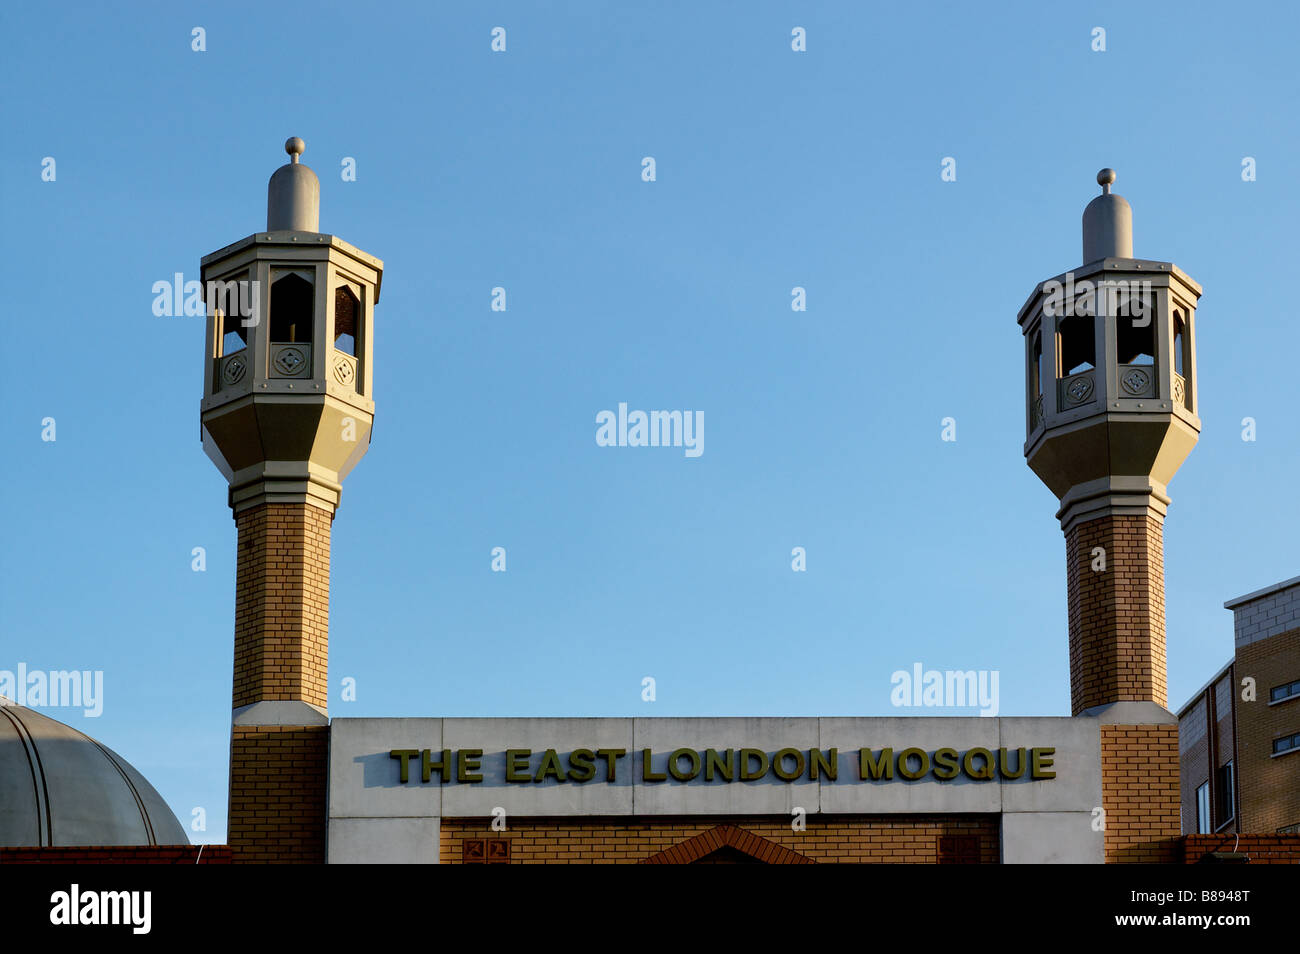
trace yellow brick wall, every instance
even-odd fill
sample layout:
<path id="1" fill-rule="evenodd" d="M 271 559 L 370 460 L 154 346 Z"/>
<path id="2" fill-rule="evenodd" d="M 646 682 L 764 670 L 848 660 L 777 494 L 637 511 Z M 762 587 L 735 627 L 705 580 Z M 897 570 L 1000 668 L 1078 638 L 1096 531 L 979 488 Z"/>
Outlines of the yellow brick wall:
<path id="1" fill-rule="evenodd" d="M 510 841 L 510 863 L 636 863 L 722 825 L 732 825 L 820 863 L 937 863 L 940 836 L 973 838 L 980 863 L 995 863 L 1000 859 L 998 816 L 966 815 L 962 816 L 808 816 L 805 832 L 792 831 L 790 816 L 750 816 L 668 817 L 661 819 L 593 819 L 567 818 L 507 820 L 508 831 L 492 832 L 490 819 L 441 819 L 440 858 L 443 863 L 461 863 L 466 839 L 498 838 Z"/>
<path id="2" fill-rule="evenodd" d="M 234 862 L 323 863 L 325 858 L 326 798 L 329 726 L 235 726 L 232 730 L 228 840 Z"/>
<path id="3" fill-rule="evenodd" d="M 1162 521 L 1154 516 L 1113 515 L 1077 524 L 1066 534 L 1069 641 L 1072 711 L 1076 715 L 1088 708 L 1118 701 L 1148 701 L 1167 706 Z M 1105 550 L 1106 570 L 1093 571 L 1093 550 L 1098 546 Z"/>
<path id="4" fill-rule="evenodd" d="M 327 679 L 331 513 L 307 504 L 267 503 L 236 514 L 238 539 L 233 707 L 238 707 L 264 700 L 301 700 L 324 708 L 327 703 Z"/>
<path id="5" fill-rule="evenodd" d="M 1105 818 L 1104 842 L 1106 863 L 1177 863 L 1180 828 L 1180 774 L 1177 725 L 1114 725 L 1101 727 L 1102 795 Z"/>

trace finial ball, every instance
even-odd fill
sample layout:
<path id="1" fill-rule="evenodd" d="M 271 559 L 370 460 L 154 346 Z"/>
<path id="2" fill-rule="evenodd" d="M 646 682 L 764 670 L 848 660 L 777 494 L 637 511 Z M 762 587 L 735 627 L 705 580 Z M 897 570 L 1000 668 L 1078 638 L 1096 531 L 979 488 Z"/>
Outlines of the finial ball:
<path id="1" fill-rule="evenodd" d="M 1108 168 L 1104 168 L 1097 173 L 1096 179 L 1099 185 L 1106 186 L 1112 184 L 1116 181 L 1117 177 L 1115 170 Z"/>
<path id="2" fill-rule="evenodd" d="M 291 137 L 286 141 L 284 146 L 286 153 L 293 157 L 294 162 L 298 161 L 297 157 L 301 155 L 305 150 L 305 141 L 299 137 Z"/>

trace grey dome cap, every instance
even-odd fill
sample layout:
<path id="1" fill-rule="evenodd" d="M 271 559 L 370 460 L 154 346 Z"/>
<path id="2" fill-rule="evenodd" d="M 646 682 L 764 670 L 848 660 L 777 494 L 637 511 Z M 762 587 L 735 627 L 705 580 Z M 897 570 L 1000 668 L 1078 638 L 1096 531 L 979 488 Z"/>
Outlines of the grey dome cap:
<path id="1" fill-rule="evenodd" d="M 1083 233 L 1083 265 L 1106 258 L 1133 258 L 1132 227 L 1132 210 L 1130 204 L 1121 196 L 1111 193 L 1110 188 L 1118 176 L 1113 169 L 1104 168 L 1097 175 L 1097 183 L 1103 187 L 1103 193 L 1092 200 L 1085 208 L 1082 219 Z"/>
<path id="2" fill-rule="evenodd" d="M 306 145 L 301 138 L 291 137 L 285 144 L 285 151 L 291 156 L 291 161 L 275 170 L 268 184 L 268 202 L 267 231 L 294 231 L 319 232 L 319 207 L 320 183 L 314 171 L 298 161 Z"/>
<path id="3" fill-rule="evenodd" d="M 148 781 L 117 753 L 75 729 L 26 707 L 11 705 L 0 696 L 0 847 L 27 847 L 189 845 L 188 836 L 172 811 Z"/>

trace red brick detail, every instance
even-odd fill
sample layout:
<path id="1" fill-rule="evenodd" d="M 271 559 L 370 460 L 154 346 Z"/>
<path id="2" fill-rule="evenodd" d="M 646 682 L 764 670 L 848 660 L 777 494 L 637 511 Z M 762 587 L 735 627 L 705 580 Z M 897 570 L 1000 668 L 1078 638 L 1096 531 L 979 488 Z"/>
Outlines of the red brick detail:
<path id="1" fill-rule="evenodd" d="M 233 708 L 265 700 L 301 700 L 323 708 L 327 706 L 327 686 L 331 513 L 306 503 L 266 503 L 240 512 L 235 517 L 238 533 Z"/>
<path id="2" fill-rule="evenodd" d="M 813 860 L 779 844 L 753 834 L 733 825 L 721 825 L 684 841 L 677 845 L 642 860 L 643 864 L 672 864 L 693 863 L 723 848 L 730 847 L 761 862 L 771 864 L 812 864 Z"/>
<path id="3" fill-rule="evenodd" d="M 1066 534 L 1069 643 L 1072 711 L 1075 716 L 1092 707 L 1120 701 L 1148 701 L 1167 706 L 1162 520 L 1152 515 L 1110 515 L 1074 525 Z M 1098 547 L 1104 552 L 1105 570 L 1092 569 L 1101 562 L 1093 553 Z"/>
<path id="4" fill-rule="evenodd" d="M 462 863 L 469 864 L 504 864 L 510 862 L 510 841 L 500 838 L 485 838 L 483 839 L 466 839 L 462 844 Z"/>
<path id="5" fill-rule="evenodd" d="M 227 846 L 215 845 L 177 846 L 103 846 L 81 847 L 12 847 L 0 848 L 0 864 L 231 864 L 231 849 Z"/>
<path id="6" fill-rule="evenodd" d="M 1172 725 L 1103 725 L 1100 730 L 1105 859 L 1106 863 L 1175 863 L 1178 859 L 1180 796 L 1178 726 Z"/>
<path id="7" fill-rule="evenodd" d="M 947 835 L 939 837 L 939 851 L 938 864 L 976 864 L 981 863 L 979 838 L 967 835 Z"/>
<path id="8" fill-rule="evenodd" d="M 233 726 L 232 731 L 228 838 L 234 862 L 319 864 L 325 861 L 327 767 L 329 726 Z"/>

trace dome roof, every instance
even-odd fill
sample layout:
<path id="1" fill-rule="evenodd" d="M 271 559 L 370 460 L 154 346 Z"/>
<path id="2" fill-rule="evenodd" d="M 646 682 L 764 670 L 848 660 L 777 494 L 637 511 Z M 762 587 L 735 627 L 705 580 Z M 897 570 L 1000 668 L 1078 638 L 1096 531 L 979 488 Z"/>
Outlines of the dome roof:
<path id="1" fill-rule="evenodd" d="M 71 727 L 0 697 L 0 846 L 84 846 L 189 845 L 186 832 L 160 795 L 128 762 L 102 744 Z"/>

